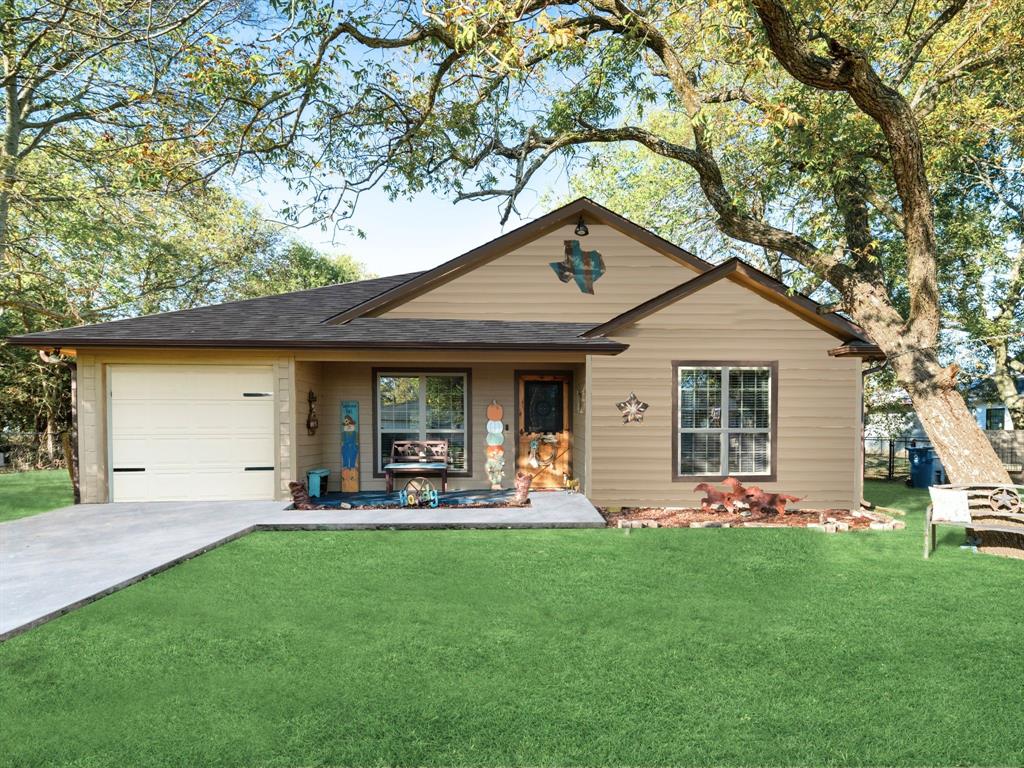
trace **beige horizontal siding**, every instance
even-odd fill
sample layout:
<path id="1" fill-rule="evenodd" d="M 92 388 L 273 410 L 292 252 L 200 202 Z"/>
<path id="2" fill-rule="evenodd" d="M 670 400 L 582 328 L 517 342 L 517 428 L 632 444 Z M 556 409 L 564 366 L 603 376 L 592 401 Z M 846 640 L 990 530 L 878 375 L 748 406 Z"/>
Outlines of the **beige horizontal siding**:
<path id="1" fill-rule="evenodd" d="M 757 483 L 765 488 L 807 497 L 800 506 L 850 508 L 860 501 L 860 361 L 828 357 L 827 351 L 838 344 L 836 339 L 734 282 L 722 280 L 617 333 L 615 338 L 631 346 L 618 357 L 592 357 L 590 487 L 595 502 L 612 506 L 696 504 L 701 494 L 692 492 L 696 481 L 672 482 L 672 424 L 673 360 L 708 361 L 777 361 L 779 368 L 776 455 L 777 481 Z M 651 405 L 642 424 L 623 424 L 615 403 L 626 398 L 631 390 Z"/>
<path id="2" fill-rule="evenodd" d="M 655 251 L 610 227 L 590 224 L 590 235 L 580 238 L 573 233 L 573 226 L 565 226 L 387 311 L 383 316 L 398 317 L 553 321 L 601 323 L 695 276 L 695 270 Z M 564 259 L 564 241 L 568 239 L 579 239 L 584 251 L 598 250 L 603 258 L 607 271 L 595 284 L 595 295 L 583 294 L 574 282 L 562 283 L 549 264 Z"/>
<path id="3" fill-rule="evenodd" d="M 308 394 L 311 390 L 320 398 L 323 394 L 321 384 L 322 367 L 320 362 L 296 361 L 295 366 L 294 422 L 295 436 L 295 476 L 304 480 L 308 470 L 323 467 L 323 440 L 320 432 L 324 428 L 323 405 L 317 402 L 317 412 L 320 425 L 315 435 L 309 435 L 306 424 L 309 411 Z"/>

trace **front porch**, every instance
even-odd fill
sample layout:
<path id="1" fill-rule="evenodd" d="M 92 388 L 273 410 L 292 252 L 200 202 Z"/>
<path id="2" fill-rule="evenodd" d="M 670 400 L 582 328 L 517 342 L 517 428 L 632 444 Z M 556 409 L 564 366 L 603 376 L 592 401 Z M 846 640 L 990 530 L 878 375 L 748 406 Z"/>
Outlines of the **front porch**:
<path id="1" fill-rule="evenodd" d="M 570 353 L 453 351 L 429 352 L 390 351 L 379 356 L 369 352 L 308 353 L 309 359 L 294 360 L 292 478 L 305 482 L 308 472 L 317 468 L 328 472 L 327 486 L 314 501 L 335 506 L 345 501 L 360 509 L 393 509 L 400 506 L 398 494 L 417 473 L 410 470 L 394 476 L 394 494 L 387 494 L 386 468 L 392 460 L 392 446 L 408 442 L 446 440 L 448 447 L 447 489 L 443 489 L 439 472 L 423 471 L 438 491 L 446 490 L 440 507 L 504 506 L 518 470 L 530 473 L 535 491 L 574 489 L 586 493 L 587 442 L 586 355 Z M 311 411 L 316 426 L 310 428 Z"/>

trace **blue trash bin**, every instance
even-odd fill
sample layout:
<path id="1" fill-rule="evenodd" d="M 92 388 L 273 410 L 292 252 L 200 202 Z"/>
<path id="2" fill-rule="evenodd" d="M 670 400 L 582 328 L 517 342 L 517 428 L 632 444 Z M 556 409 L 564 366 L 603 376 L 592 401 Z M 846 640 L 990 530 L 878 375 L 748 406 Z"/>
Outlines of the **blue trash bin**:
<path id="1" fill-rule="evenodd" d="M 934 473 L 933 471 L 934 455 L 932 447 L 913 447 L 908 449 L 911 486 L 915 488 L 926 488 L 933 484 Z"/>
<path id="2" fill-rule="evenodd" d="M 326 494 L 328 490 L 328 484 L 329 470 L 325 468 L 311 470 L 307 472 L 307 486 L 310 497 L 319 497 Z"/>

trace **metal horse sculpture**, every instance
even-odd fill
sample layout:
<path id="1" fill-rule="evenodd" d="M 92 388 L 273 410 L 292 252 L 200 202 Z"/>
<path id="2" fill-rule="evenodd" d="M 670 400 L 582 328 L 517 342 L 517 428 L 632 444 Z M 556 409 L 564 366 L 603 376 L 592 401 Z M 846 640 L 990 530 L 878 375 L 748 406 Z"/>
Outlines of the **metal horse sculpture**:
<path id="1" fill-rule="evenodd" d="M 756 485 L 746 489 L 736 478 L 730 477 L 722 481 L 728 490 L 722 491 L 707 483 L 701 483 L 695 486 L 694 490 L 705 494 L 701 501 L 703 511 L 712 511 L 722 507 L 728 512 L 734 512 L 741 505 L 752 511 L 774 513 L 780 515 L 784 514 L 789 503 L 800 501 L 806 497 L 798 497 L 782 493 L 774 493 L 766 492 Z"/>

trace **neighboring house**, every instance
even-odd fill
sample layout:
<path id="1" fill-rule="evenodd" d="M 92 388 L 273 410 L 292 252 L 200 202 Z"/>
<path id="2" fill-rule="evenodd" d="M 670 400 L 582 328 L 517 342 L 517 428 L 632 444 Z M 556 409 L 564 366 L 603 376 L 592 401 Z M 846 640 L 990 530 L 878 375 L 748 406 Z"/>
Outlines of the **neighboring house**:
<path id="1" fill-rule="evenodd" d="M 504 432 L 506 487 L 517 469 L 536 473 L 536 487 L 561 487 L 565 468 L 594 502 L 607 505 L 675 505 L 695 503 L 694 484 L 735 474 L 747 483 L 804 496 L 803 506 L 850 508 L 861 503 L 861 362 L 881 355 L 857 326 L 737 259 L 716 267 L 587 199 L 580 199 L 431 270 L 245 301 L 17 337 L 13 344 L 59 350 L 77 357 L 80 471 L 83 502 L 164 499 L 286 498 L 290 481 L 319 466 L 330 468 L 330 490 L 338 489 L 343 438 L 342 403 L 346 402 L 350 458 L 352 429 L 358 429 L 361 489 L 383 489 L 382 467 L 396 438 L 449 439 L 452 487 L 486 488 L 489 435 Z M 319 429 L 307 429 L 309 392 L 315 395 Z M 505 407 L 502 421 L 487 418 L 494 402 Z"/>
<path id="2" fill-rule="evenodd" d="M 984 430 L 991 431 L 1014 431 L 1014 426 L 1005 407 L 1000 403 L 981 403 L 973 407 L 978 423 Z"/>
<path id="3" fill-rule="evenodd" d="M 994 383 L 989 379 L 983 379 L 971 384 L 968 388 L 966 394 L 967 402 L 976 415 L 979 425 L 984 429 L 990 431 L 1014 431 L 1014 425 L 1006 408 L 998 396 Z M 1018 393 L 1024 394 L 1024 376 L 1016 378 L 1016 388 Z"/>
<path id="4" fill-rule="evenodd" d="M 980 379 L 969 384 L 964 391 L 965 401 L 982 429 L 989 432 L 1013 432 L 1015 428 L 1011 418 L 1005 406 L 999 399 L 994 385 L 990 379 Z M 905 405 L 906 412 L 912 415 L 912 421 L 908 435 L 916 439 L 926 439 L 926 433 L 918 418 L 913 413 L 907 398 Z M 1024 394 L 1024 377 L 1019 377 L 1016 381 L 1017 391 Z"/>

